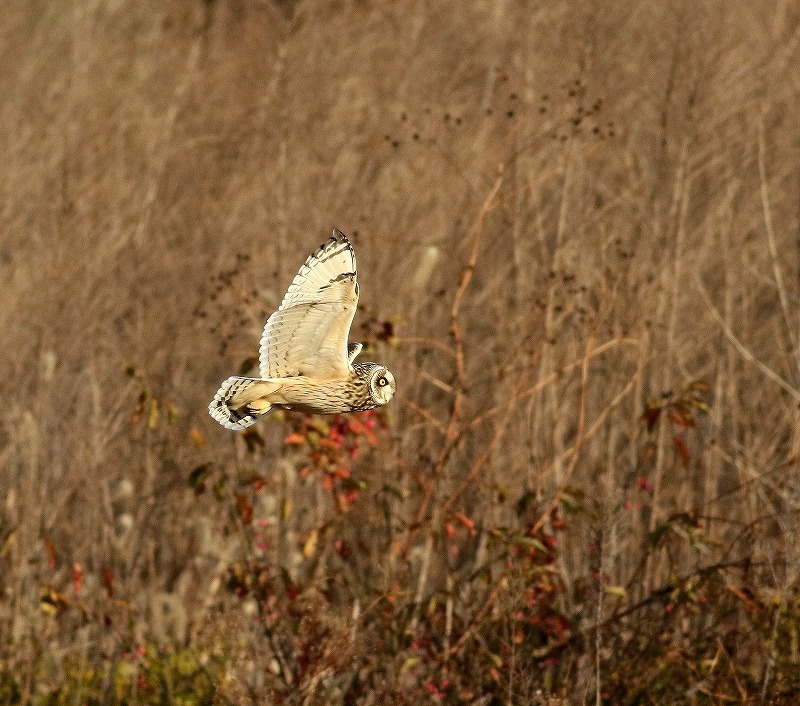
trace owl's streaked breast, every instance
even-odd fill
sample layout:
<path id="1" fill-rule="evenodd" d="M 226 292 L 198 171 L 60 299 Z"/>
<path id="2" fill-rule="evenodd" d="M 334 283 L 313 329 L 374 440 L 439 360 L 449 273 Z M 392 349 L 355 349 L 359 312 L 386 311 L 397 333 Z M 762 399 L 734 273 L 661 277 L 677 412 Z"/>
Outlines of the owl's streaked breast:
<path id="1" fill-rule="evenodd" d="M 281 395 L 285 401 L 280 405 L 293 410 L 309 413 L 332 414 L 372 409 L 377 406 L 370 396 L 368 382 L 357 375 L 351 374 L 347 380 L 321 380 L 305 377 L 282 378 Z"/>

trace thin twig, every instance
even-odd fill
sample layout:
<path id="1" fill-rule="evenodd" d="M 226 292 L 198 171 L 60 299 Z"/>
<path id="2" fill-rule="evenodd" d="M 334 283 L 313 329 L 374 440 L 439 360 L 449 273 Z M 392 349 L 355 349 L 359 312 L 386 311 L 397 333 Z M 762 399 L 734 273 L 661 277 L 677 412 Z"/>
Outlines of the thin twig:
<path id="1" fill-rule="evenodd" d="M 581 358 L 557 369 L 531 386 L 514 395 L 513 397 L 477 416 L 467 425 L 472 428 L 479 426 L 487 419 L 499 413 L 504 405 L 511 404 L 534 394 L 568 372 L 583 365 L 585 358 Z M 608 341 L 592 350 L 591 357 L 593 358 L 618 345 L 632 345 L 639 346 L 640 342 L 636 339 L 621 338 Z"/>
<path id="2" fill-rule="evenodd" d="M 283 654 L 272 630 L 266 632 L 270 648 L 278 664 L 280 675 L 287 687 L 291 687 L 294 681 L 293 675 L 287 665 Z"/>
<path id="3" fill-rule="evenodd" d="M 415 514 L 415 518 L 402 545 L 396 545 L 393 555 L 406 557 L 419 527 L 426 515 L 438 483 L 442 471 L 460 436 L 458 427 L 465 391 L 465 380 L 463 343 L 459 321 L 459 314 L 462 299 L 475 271 L 483 227 L 487 215 L 494 207 L 493 203 L 503 181 L 502 166 L 500 173 L 481 207 L 473 229 L 473 240 L 469 260 L 463 271 L 461 280 L 454 296 L 451 311 L 451 334 L 454 342 L 456 367 L 455 374 L 454 396 L 448 421 L 445 431 L 445 439 L 419 505 Z"/>
<path id="4" fill-rule="evenodd" d="M 418 375 L 423 381 L 427 382 L 441 390 L 449 394 L 454 394 L 454 388 L 448 384 L 431 374 L 423 368 L 416 365 L 412 362 L 409 362 L 412 373 Z"/>
<path id="5" fill-rule="evenodd" d="M 446 591 L 447 595 L 445 611 L 445 634 L 443 654 L 443 659 L 446 665 L 449 658 L 453 623 L 453 610 L 454 606 L 453 591 L 454 583 L 452 573 L 449 567 L 448 568 L 446 579 Z"/>
<path id="6" fill-rule="evenodd" d="M 791 320 L 788 297 L 779 263 L 775 237 L 772 221 L 765 161 L 765 146 L 763 116 L 759 116 L 758 127 L 758 161 L 760 184 L 760 192 L 766 232 L 775 280 L 777 287 L 788 338 L 792 345 L 793 351 L 797 355 L 797 343 Z"/>
<path id="7" fill-rule="evenodd" d="M 354 600 L 351 618 L 352 625 L 349 640 L 352 645 L 355 641 L 355 640 L 359 623 L 361 611 L 361 605 L 358 597 Z"/>
<path id="8" fill-rule="evenodd" d="M 700 292 L 710 310 L 729 340 L 744 358 L 755 365 L 761 370 L 763 374 L 776 383 L 797 401 L 800 402 L 800 393 L 786 381 L 762 362 L 737 338 L 712 301 L 698 274 L 697 281 L 697 285 Z"/>
<path id="9" fill-rule="evenodd" d="M 546 510 L 539 518 L 530 532 L 531 535 L 535 535 L 543 525 L 561 499 L 568 485 L 572 474 L 576 466 L 583 441 L 585 418 L 585 404 L 588 381 L 588 368 L 595 339 L 595 331 L 591 331 L 587 340 L 585 353 L 582 363 L 581 383 L 576 436 L 572 449 L 572 457 L 562 482 Z"/>
<path id="10" fill-rule="evenodd" d="M 592 349 L 580 359 L 560 368 L 528 388 L 512 395 L 509 399 L 474 418 L 459 429 L 457 434 L 448 441 L 443 425 L 432 417 L 428 412 L 406 400 L 402 402 L 429 419 L 446 438 L 434 471 L 434 478 L 429 479 L 426 488 L 426 494 L 418 509 L 409 537 L 403 545 L 395 548 L 395 556 L 405 556 L 410 546 L 413 536 L 425 517 L 434 486 L 434 479 L 444 463 L 466 433 L 472 431 L 488 419 L 501 412 L 505 412 L 503 421 L 497 428 L 487 450 L 476 463 L 469 473 L 467 482 L 472 480 L 489 459 L 492 452 L 501 441 L 515 408 L 516 402 L 533 394 L 571 370 L 586 365 L 588 361 L 618 345 L 641 345 L 638 340 L 625 338 L 608 341 Z M 616 407 L 630 391 L 641 373 L 639 368 L 627 385 L 612 401 L 583 435 L 583 441 L 593 437 L 612 409 Z M 558 460 L 562 460 L 576 451 L 574 445 L 558 456 Z M 466 488 L 462 486 L 455 492 L 454 501 Z M 452 503 L 449 499 L 442 508 L 448 509 Z"/>
<path id="11" fill-rule="evenodd" d="M 502 171 L 497 178 L 493 187 L 481 207 L 474 230 L 472 247 L 468 263 L 463 271 L 461 281 L 453 299 L 451 310 L 451 334 L 454 342 L 456 363 L 456 382 L 457 394 L 454 401 L 450 421 L 448 425 L 448 437 L 458 422 L 460 407 L 463 401 L 465 384 L 465 376 L 463 346 L 459 316 L 461 302 L 475 271 L 483 227 L 486 216 L 491 209 L 492 203 L 503 181 Z"/>
<path id="12" fill-rule="evenodd" d="M 592 425 L 583 433 L 582 442 L 584 443 L 593 437 L 596 432 L 601 428 L 611 411 L 618 406 L 621 402 L 631 391 L 636 383 L 640 378 L 644 368 L 640 365 L 626 385 L 605 408 L 598 416 Z M 539 472 L 540 477 L 544 476 L 553 468 L 556 463 L 559 463 L 574 453 L 574 444 L 570 448 L 566 449 L 558 455 L 548 468 Z"/>
<path id="13" fill-rule="evenodd" d="M 453 655 L 457 653 L 461 647 L 474 633 L 483 617 L 493 605 L 501 591 L 508 586 L 508 577 L 504 574 L 496 584 L 487 599 L 485 603 L 472 620 L 470 624 L 456 643 L 451 648 L 450 653 Z"/>
<path id="14" fill-rule="evenodd" d="M 158 156 L 152 175 L 147 184 L 147 188 L 141 210 L 142 215 L 135 232 L 134 241 L 136 245 L 142 245 L 145 240 L 150 224 L 157 195 L 165 173 L 170 150 L 164 148 L 169 144 L 173 135 L 178 115 L 185 106 L 184 100 L 189 87 L 198 75 L 198 68 L 202 46 L 205 41 L 207 26 L 197 35 L 190 47 L 184 68 L 181 73 L 184 77 L 175 87 L 172 100 L 161 125 L 160 141 L 153 146 L 153 154 Z M 206 20 L 206 26 L 210 21 L 210 15 Z"/>
<path id="15" fill-rule="evenodd" d="M 428 347 L 435 348 L 453 357 L 457 356 L 455 350 L 450 346 L 435 339 L 420 337 L 398 337 L 396 340 L 399 345 L 418 345 L 424 347 Z"/>
<path id="16" fill-rule="evenodd" d="M 445 501 L 441 508 L 441 513 L 445 514 L 454 503 L 472 484 L 475 478 L 489 460 L 492 454 L 502 439 L 509 425 L 514 410 L 514 406 L 509 404 L 505 415 L 500 423 L 496 425 L 495 432 L 491 440 L 485 449 L 484 452 L 471 467 L 469 472 L 464 480 L 457 490 Z"/>
<path id="17" fill-rule="evenodd" d="M 428 575 L 433 547 L 433 534 L 429 534 L 426 542 L 420 574 L 418 579 L 417 588 L 414 599 L 414 607 L 412 616 L 407 633 L 412 635 L 415 633 L 419 617 L 419 612 Z"/>
<path id="18" fill-rule="evenodd" d="M 660 601 L 674 592 L 676 588 L 696 579 L 701 581 L 716 573 L 732 568 L 746 569 L 757 565 L 748 558 L 739 560 L 719 562 L 696 570 L 670 583 L 653 590 L 646 597 L 622 610 L 616 611 L 610 616 L 598 623 L 589 624 L 571 633 L 559 641 L 549 645 L 535 656 L 540 660 L 557 653 L 585 636 L 607 628 L 642 609 Z"/>
<path id="19" fill-rule="evenodd" d="M 446 433 L 446 429 L 444 425 L 426 410 L 404 396 L 396 393 L 395 398 L 398 402 L 421 416 L 433 426 L 443 437 Z"/>

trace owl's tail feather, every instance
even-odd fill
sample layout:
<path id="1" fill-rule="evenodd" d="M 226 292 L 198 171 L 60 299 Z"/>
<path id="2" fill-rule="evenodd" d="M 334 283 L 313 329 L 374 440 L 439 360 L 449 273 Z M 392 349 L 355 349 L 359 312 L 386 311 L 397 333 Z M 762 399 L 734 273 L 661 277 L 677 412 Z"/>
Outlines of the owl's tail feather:
<path id="1" fill-rule="evenodd" d="M 245 429 L 255 423 L 259 418 L 272 411 L 272 404 L 264 398 L 278 389 L 281 385 L 273 381 L 254 378 L 230 377 L 223 383 L 209 406 L 209 412 L 214 419 L 226 428 L 233 430 Z"/>

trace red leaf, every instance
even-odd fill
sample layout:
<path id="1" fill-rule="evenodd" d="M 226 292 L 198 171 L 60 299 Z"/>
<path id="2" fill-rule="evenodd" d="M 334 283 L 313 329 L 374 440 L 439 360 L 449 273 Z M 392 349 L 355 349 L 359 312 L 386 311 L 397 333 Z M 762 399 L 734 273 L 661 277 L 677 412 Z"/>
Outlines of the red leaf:
<path id="1" fill-rule="evenodd" d="M 102 578 L 104 586 L 107 592 L 109 598 L 113 598 L 114 594 L 114 589 L 113 585 L 114 577 L 112 571 L 108 567 L 102 566 Z"/>
<path id="2" fill-rule="evenodd" d="M 80 594 L 82 585 L 83 575 L 83 570 L 80 564 L 74 561 L 73 566 L 73 585 L 74 593 L 77 597 Z"/>
<path id="3" fill-rule="evenodd" d="M 646 410 L 642 416 L 642 421 L 646 423 L 648 431 L 652 431 L 654 429 L 655 425 L 659 418 L 662 411 L 662 407 L 654 407 Z"/>
<path id="4" fill-rule="evenodd" d="M 235 495 L 239 511 L 243 524 L 248 525 L 252 524 L 253 514 L 253 507 L 247 498 L 240 494 Z"/>
<path id="5" fill-rule="evenodd" d="M 694 427 L 695 423 L 694 419 L 690 416 L 678 411 L 672 410 L 669 415 L 670 420 L 677 424 L 681 427 L 685 429 L 686 428 Z"/>
<path id="6" fill-rule="evenodd" d="M 673 443 L 678 454 L 683 464 L 684 468 L 688 468 L 690 461 L 690 452 L 683 438 L 678 435 L 674 435 L 672 438 Z"/>
<path id="7" fill-rule="evenodd" d="M 373 431 L 354 416 L 351 416 L 348 421 L 350 428 L 353 433 L 366 437 L 370 445 L 376 445 L 377 441 L 376 435 Z"/>

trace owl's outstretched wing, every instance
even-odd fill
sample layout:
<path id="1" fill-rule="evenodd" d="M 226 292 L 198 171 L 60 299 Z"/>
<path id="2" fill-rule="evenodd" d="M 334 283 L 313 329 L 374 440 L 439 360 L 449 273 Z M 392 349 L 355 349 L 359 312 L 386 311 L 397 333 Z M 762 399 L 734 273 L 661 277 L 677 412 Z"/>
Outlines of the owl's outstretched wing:
<path id="1" fill-rule="evenodd" d="M 305 262 L 292 282 L 279 308 L 268 319 L 260 343 L 260 374 L 262 378 L 277 378 L 302 375 L 320 379 L 346 379 L 351 371 L 348 356 L 348 337 L 358 300 L 358 290 L 355 253 L 346 236 L 335 228 L 332 238 Z"/>

